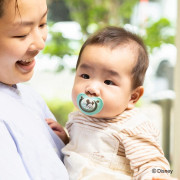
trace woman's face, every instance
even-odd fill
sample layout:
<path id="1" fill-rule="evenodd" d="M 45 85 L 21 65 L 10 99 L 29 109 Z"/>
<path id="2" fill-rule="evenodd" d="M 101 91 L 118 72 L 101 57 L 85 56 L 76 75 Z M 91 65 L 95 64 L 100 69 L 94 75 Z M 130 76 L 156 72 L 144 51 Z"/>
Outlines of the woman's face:
<path id="1" fill-rule="evenodd" d="M 3 8 L 4 9 L 4 13 L 0 20 L 0 82 L 10 85 L 16 84 L 16 83 L 28 81 L 32 77 L 35 64 L 35 56 L 44 48 L 45 42 L 47 35 L 47 29 L 46 25 L 47 17 L 47 9 L 46 0 L 18 0 L 19 10 L 15 8 L 15 0 L 8 1 L 4 0 L 6 1 Z"/>

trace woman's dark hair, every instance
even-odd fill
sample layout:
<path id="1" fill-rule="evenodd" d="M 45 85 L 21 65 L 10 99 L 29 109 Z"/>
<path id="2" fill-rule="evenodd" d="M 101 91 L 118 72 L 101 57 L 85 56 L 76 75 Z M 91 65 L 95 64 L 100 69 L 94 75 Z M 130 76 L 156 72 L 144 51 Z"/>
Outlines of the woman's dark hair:
<path id="1" fill-rule="evenodd" d="M 4 15 L 4 11 L 5 1 L 11 1 L 9 0 L 0 0 L 0 18 Z M 17 10 L 19 14 L 20 15 L 18 3 L 18 0 L 15 0 L 15 5 L 14 3 L 15 7 L 14 5 L 15 9 L 15 13 Z"/>
<path id="2" fill-rule="evenodd" d="M 85 42 L 81 48 L 78 59 L 77 63 L 76 68 L 77 69 L 79 65 L 82 53 L 85 47 L 89 45 L 99 45 L 109 47 L 113 49 L 121 45 L 132 45 L 136 48 L 137 52 L 137 60 L 132 70 L 132 88 L 134 89 L 143 84 L 146 71 L 148 67 L 149 63 L 148 54 L 145 46 L 142 39 L 139 36 L 124 29 L 119 27 L 109 26 L 99 31 L 88 38 Z"/>
<path id="3" fill-rule="evenodd" d="M 4 0 L 0 0 L 0 18 L 1 18 L 3 14 L 3 10 Z"/>

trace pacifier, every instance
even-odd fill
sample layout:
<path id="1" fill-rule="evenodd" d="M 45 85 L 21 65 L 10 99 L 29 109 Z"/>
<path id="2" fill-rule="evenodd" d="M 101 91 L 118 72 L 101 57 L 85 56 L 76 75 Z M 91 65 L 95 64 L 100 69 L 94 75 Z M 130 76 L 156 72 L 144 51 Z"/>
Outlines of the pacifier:
<path id="1" fill-rule="evenodd" d="M 79 108 L 84 114 L 89 115 L 94 115 L 98 113 L 102 110 L 104 104 L 102 99 L 98 97 L 90 97 L 83 93 L 80 93 L 77 97 L 77 104 Z"/>

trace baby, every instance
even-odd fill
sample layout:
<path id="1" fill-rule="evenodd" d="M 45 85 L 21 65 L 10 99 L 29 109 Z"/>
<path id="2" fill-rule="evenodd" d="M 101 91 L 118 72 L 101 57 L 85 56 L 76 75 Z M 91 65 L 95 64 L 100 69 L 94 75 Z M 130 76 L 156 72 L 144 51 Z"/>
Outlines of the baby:
<path id="1" fill-rule="evenodd" d="M 74 105 L 81 111 L 73 112 L 69 115 L 69 119 L 66 125 L 70 138 L 69 143 L 64 147 L 62 151 L 65 155 L 64 162 L 69 174 L 71 180 L 77 180 L 81 179 L 92 180 L 115 180 L 138 179 L 151 179 L 159 174 L 153 174 L 153 169 L 170 170 L 169 164 L 164 155 L 158 141 L 159 133 L 148 118 L 141 113 L 139 109 L 135 108 L 135 105 L 144 92 L 143 83 L 145 75 L 149 62 L 146 48 L 142 40 L 136 35 L 121 28 L 115 27 L 107 27 L 88 38 L 82 47 L 79 56 L 76 68 L 77 70 L 74 84 L 72 92 L 72 98 Z"/>

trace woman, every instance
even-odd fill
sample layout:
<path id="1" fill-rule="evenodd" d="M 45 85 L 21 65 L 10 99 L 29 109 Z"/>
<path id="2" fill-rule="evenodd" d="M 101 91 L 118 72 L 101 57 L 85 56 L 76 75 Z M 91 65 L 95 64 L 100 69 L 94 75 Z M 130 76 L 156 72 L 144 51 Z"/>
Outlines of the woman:
<path id="1" fill-rule="evenodd" d="M 19 83 L 25 82 L 32 78 L 35 62 L 35 56 L 43 49 L 47 35 L 47 29 L 46 25 L 47 17 L 47 9 L 46 0 L 0 0 L 0 147 L 0 179 L 7 180 L 11 179 L 24 180 L 28 179 L 53 180 L 59 179 L 63 180 L 68 178 L 67 172 L 61 160 L 62 157 L 61 150 L 64 144 L 46 123 L 45 118 L 51 118 L 55 119 L 42 99 L 31 89 Z M 63 133 L 63 139 L 66 139 L 66 135 Z"/>

